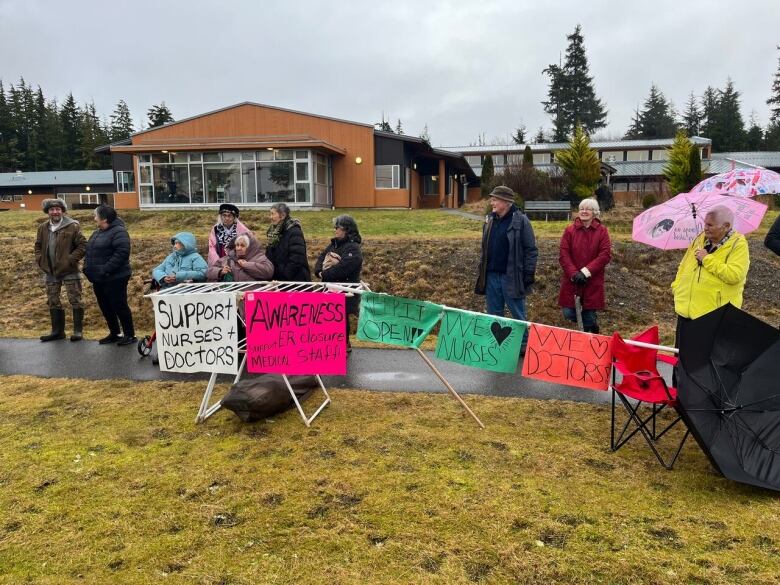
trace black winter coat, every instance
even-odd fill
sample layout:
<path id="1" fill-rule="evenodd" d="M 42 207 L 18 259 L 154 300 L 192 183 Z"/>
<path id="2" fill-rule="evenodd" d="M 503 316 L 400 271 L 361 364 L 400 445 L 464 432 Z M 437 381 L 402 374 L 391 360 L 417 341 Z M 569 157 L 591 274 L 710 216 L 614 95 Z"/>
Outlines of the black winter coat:
<path id="1" fill-rule="evenodd" d="M 512 220 L 507 232 L 508 259 L 506 273 L 508 280 L 506 294 L 512 298 L 519 298 L 524 297 L 531 292 L 531 288 L 534 282 L 538 253 L 534 233 L 529 218 L 518 210 L 514 210 Z M 496 213 L 491 213 L 488 217 L 483 229 L 482 247 L 475 293 L 483 296 L 486 291 L 486 279 L 490 233 L 497 218 Z"/>
<path id="2" fill-rule="evenodd" d="M 131 246 L 130 238 L 124 223 L 120 218 L 116 218 L 106 230 L 96 229 L 90 237 L 87 243 L 83 272 L 90 282 L 104 282 L 129 277 L 132 273 L 129 261 Z"/>
<path id="3" fill-rule="evenodd" d="M 274 266 L 273 280 L 285 281 L 308 282 L 312 280 L 307 257 L 306 244 L 301 227 L 298 223 L 293 223 L 282 231 L 278 242 L 275 246 L 266 248 L 266 255 Z"/>
<path id="4" fill-rule="evenodd" d="M 780 216 L 778 216 L 767 234 L 764 242 L 767 248 L 771 250 L 776 254 L 780 256 Z"/>
<path id="5" fill-rule="evenodd" d="M 316 262 L 314 270 L 315 275 L 320 277 L 323 282 L 360 282 L 363 258 L 361 248 L 361 238 L 358 236 L 354 238 L 340 240 L 333 237 L 330 244 L 319 256 Z M 356 294 L 346 298 L 346 308 L 348 314 L 357 314 L 359 310 L 360 296 Z M 339 263 L 325 270 L 322 268 L 326 255 L 332 251 L 342 257 Z"/>

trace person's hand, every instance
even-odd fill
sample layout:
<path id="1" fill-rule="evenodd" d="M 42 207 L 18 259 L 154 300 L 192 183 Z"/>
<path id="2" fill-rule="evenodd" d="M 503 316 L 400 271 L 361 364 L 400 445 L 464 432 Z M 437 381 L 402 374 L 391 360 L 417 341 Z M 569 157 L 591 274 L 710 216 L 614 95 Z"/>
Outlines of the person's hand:
<path id="1" fill-rule="evenodd" d="M 696 258 L 699 263 L 701 263 L 703 259 L 709 253 L 705 250 L 700 248 L 696 250 L 695 255 Z"/>
<path id="2" fill-rule="evenodd" d="M 577 271 L 572 277 L 572 282 L 576 285 L 580 286 L 584 285 L 587 281 L 587 277 L 585 275 L 582 271 Z"/>
<path id="3" fill-rule="evenodd" d="M 246 266 L 247 262 L 245 259 L 238 259 L 237 262 L 238 265 L 243 268 Z"/>
<path id="4" fill-rule="evenodd" d="M 231 268 L 227 265 L 224 265 L 221 270 L 220 273 L 221 274 L 227 274 L 232 272 Z"/>
<path id="5" fill-rule="evenodd" d="M 176 282 L 176 278 L 175 274 L 171 275 L 167 275 L 164 277 L 164 281 L 167 283 L 174 283 Z"/>

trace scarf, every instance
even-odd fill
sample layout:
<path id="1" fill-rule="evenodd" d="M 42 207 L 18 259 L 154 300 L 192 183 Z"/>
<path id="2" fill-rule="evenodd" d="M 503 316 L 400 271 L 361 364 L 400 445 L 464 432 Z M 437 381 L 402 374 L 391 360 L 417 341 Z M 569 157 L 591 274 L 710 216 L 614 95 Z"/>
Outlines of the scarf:
<path id="1" fill-rule="evenodd" d="M 288 217 L 282 222 L 276 225 L 272 224 L 269 227 L 267 231 L 267 247 L 275 247 L 279 243 L 282 233 L 294 225 L 300 225 L 300 220 L 294 220 Z"/>
<path id="2" fill-rule="evenodd" d="M 714 252 L 719 248 L 724 245 L 733 234 L 735 230 L 729 229 L 725 236 L 717 243 L 712 242 L 708 239 L 705 239 L 704 245 L 704 249 L 710 254 Z"/>
<path id="3" fill-rule="evenodd" d="M 215 230 L 220 258 L 225 255 L 225 250 L 230 242 L 237 236 L 237 223 L 233 223 L 229 228 L 220 223 L 216 226 Z"/>

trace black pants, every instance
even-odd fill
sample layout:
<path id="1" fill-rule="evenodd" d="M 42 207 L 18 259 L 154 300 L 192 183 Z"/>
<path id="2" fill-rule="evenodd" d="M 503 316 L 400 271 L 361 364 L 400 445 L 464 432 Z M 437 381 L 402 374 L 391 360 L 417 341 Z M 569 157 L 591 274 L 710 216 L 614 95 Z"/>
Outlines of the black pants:
<path id="1" fill-rule="evenodd" d="M 111 334 L 120 335 L 120 324 L 125 336 L 130 337 L 135 336 L 132 314 L 127 302 L 127 288 L 130 276 L 103 282 L 92 283 L 96 299 Z"/>

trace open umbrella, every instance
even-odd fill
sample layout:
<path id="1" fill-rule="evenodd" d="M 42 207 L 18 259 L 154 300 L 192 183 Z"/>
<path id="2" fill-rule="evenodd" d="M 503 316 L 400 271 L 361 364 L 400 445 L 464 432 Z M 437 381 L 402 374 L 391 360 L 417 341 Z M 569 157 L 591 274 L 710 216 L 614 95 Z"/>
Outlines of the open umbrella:
<path id="1" fill-rule="evenodd" d="M 680 361 L 677 372 L 679 409 L 688 427 L 714 466 L 728 479 L 780 491 L 780 331 L 734 306 L 728 304 L 699 318 L 682 325 L 679 352 Z"/>
<path id="2" fill-rule="evenodd" d="M 690 193 L 711 192 L 740 197 L 752 197 L 765 194 L 780 193 L 780 174 L 764 168 L 754 168 L 750 169 L 737 169 L 724 173 L 718 174 L 703 180 L 691 189 Z"/>
<path id="3" fill-rule="evenodd" d="M 681 193 L 676 196 L 643 212 L 634 219 L 632 234 L 633 240 L 663 249 L 685 249 L 703 229 L 705 215 L 714 207 L 721 205 L 733 210 L 735 219 L 733 227 L 737 232 L 744 234 L 755 230 L 760 224 L 767 209 L 766 205 L 748 198 L 740 198 L 708 193 Z"/>

